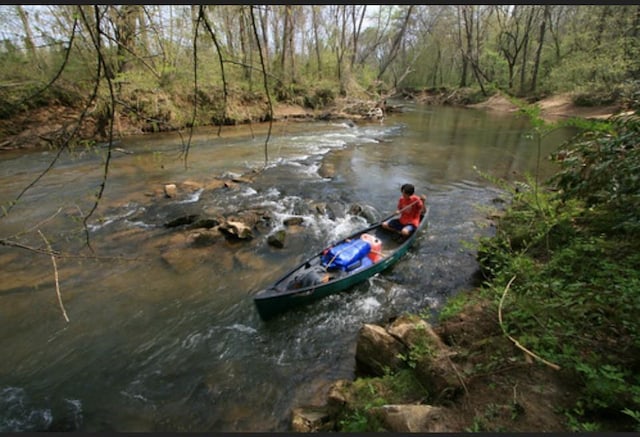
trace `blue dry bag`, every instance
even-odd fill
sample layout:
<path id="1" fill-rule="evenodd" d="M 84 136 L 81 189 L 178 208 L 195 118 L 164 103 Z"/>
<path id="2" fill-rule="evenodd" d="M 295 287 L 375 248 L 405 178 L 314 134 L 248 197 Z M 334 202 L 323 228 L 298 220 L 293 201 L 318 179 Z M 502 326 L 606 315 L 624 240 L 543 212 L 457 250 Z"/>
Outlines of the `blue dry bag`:
<path id="1" fill-rule="evenodd" d="M 322 256 L 322 264 L 328 268 L 336 268 L 347 271 L 351 270 L 361 259 L 367 256 L 371 249 L 371 247 L 369 243 L 361 239 L 355 239 L 351 241 L 342 243 L 331 248 Z"/>

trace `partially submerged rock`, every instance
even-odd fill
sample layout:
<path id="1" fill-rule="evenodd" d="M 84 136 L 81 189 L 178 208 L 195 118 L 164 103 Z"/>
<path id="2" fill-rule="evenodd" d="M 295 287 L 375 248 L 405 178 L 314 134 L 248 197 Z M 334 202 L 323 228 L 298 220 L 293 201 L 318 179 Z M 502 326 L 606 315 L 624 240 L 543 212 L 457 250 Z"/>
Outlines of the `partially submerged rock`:
<path id="1" fill-rule="evenodd" d="M 283 248 L 286 236 L 286 231 L 282 230 L 279 230 L 274 233 L 270 235 L 269 236 L 267 240 L 268 244 L 274 247 L 279 248 Z"/>
<path id="2" fill-rule="evenodd" d="M 176 184 L 170 183 L 172 184 L 166 184 L 164 187 L 164 193 L 165 197 L 169 198 L 173 198 L 177 197 L 177 188 Z"/>
<path id="3" fill-rule="evenodd" d="M 249 239 L 253 239 L 253 233 L 250 227 L 246 224 L 242 222 L 236 221 L 227 221 L 224 223 L 220 224 L 218 228 L 225 236 L 230 237 L 234 237 L 242 240 Z"/>

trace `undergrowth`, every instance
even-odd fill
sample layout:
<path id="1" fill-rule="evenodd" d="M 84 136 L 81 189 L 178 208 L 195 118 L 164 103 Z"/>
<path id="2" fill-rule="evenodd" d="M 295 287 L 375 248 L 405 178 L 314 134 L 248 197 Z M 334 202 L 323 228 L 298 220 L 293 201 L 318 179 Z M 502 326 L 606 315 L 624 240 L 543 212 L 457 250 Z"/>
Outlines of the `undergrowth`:
<path id="1" fill-rule="evenodd" d="M 511 204 L 499 220 L 495 237 L 480 238 L 478 257 L 485 280 L 480 290 L 483 296 L 498 304 L 510 280 L 515 277 L 503 302 L 504 329 L 524 346 L 544 359 L 561 367 L 561 371 L 581 388 L 573 408 L 565 412 L 569 429 L 577 431 L 640 431 L 640 325 L 637 320 L 640 309 L 640 201 L 640 120 L 636 117 L 611 122 L 611 129 L 586 130 L 552 156 L 562 170 L 541 189 L 532 178 L 516 187 L 507 187 L 512 197 Z"/>
<path id="2" fill-rule="evenodd" d="M 356 379 L 353 383 L 352 390 L 355 402 L 349 410 L 344 412 L 339 422 L 340 432 L 375 432 L 386 431 L 375 415 L 370 414 L 370 409 L 389 404 L 418 402 L 429 394 L 416 378 L 415 374 L 409 369 L 404 369 L 397 372 L 388 372 L 382 377 Z"/>

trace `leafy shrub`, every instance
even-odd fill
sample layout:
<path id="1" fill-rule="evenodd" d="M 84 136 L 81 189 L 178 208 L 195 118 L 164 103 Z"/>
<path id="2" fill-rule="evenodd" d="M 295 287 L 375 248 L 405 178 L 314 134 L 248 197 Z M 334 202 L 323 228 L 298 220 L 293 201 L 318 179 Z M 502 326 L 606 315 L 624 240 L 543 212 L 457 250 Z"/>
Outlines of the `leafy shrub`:
<path id="1" fill-rule="evenodd" d="M 308 108 L 315 109 L 323 108 L 330 104 L 334 102 L 336 96 L 334 90 L 330 88 L 319 88 L 314 90 L 313 94 L 304 96 L 304 106 Z"/>
<path id="2" fill-rule="evenodd" d="M 511 189 L 512 202 L 499 221 L 495 237 L 480 239 L 477 257 L 487 277 L 482 294 L 499 299 L 509 280 L 515 276 L 504 317 L 506 331 L 540 356 L 561 366 L 566 375 L 582 387 L 573 410 L 565 412 L 570 428 L 576 430 L 607 429 L 605 417 L 619 422 L 615 430 L 632 430 L 638 427 L 638 412 L 640 408 L 640 380 L 636 374 L 640 367 L 640 326 L 637 315 L 640 311 L 640 246 L 639 231 L 640 197 L 638 130 L 640 123 L 637 117 L 612 122 L 608 129 L 589 128 L 553 156 L 561 165 L 561 172 L 550 182 L 555 184 L 555 190 Z"/>
<path id="3" fill-rule="evenodd" d="M 640 133 L 640 117 L 634 116 L 628 118 L 620 119 L 613 122 L 614 131 L 585 132 L 573 142 L 552 156 L 561 165 L 561 171 L 552 180 L 562 192 L 562 199 L 575 198 L 584 200 L 588 206 L 610 215 L 601 228 L 605 233 L 608 228 L 614 231 L 622 231 L 636 234 L 640 233 L 640 173 L 640 144 L 638 140 Z"/>

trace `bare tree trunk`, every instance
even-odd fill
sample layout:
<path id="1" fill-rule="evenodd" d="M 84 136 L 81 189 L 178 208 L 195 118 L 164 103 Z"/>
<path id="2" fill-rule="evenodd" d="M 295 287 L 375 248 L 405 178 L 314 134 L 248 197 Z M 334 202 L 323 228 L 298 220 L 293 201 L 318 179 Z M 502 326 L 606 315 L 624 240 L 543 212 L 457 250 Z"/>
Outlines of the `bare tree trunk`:
<path id="1" fill-rule="evenodd" d="M 437 78 L 439 69 L 442 70 L 441 63 L 442 55 L 442 51 L 439 43 L 436 40 L 437 50 L 437 54 L 436 61 L 434 66 L 432 82 L 432 88 L 436 88 L 437 86 Z"/>
<path id="2" fill-rule="evenodd" d="M 532 76 L 530 91 L 535 92 L 537 85 L 537 80 L 541 55 L 545 37 L 546 26 L 547 20 L 550 15 L 550 9 L 549 5 L 545 5 L 544 8 L 542 19 L 540 26 L 538 46 L 537 50 L 533 69 Z"/>
<path id="3" fill-rule="evenodd" d="M 139 42 L 141 55 L 146 57 L 150 57 L 150 62 L 152 66 L 156 69 L 154 57 L 149 56 L 151 53 L 148 31 L 149 30 L 146 22 L 145 21 L 145 16 L 147 16 L 146 7 L 144 6 L 140 6 L 137 10 L 137 16 L 135 17 L 137 21 L 137 27 L 139 31 Z"/>
<path id="4" fill-rule="evenodd" d="M 480 28 L 481 24 L 479 18 L 476 22 L 475 16 L 476 10 L 473 4 L 467 6 L 463 6 L 461 10 L 464 23 L 465 39 L 464 45 L 467 47 L 462 49 L 463 45 L 461 43 L 461 49 L 463 60 L 463 80 L 466 85 L 467 68 L 470 64 L 473 75 L 481 89 L 483 95 L 487 94 L 484 86 L 482 76 L 485 76 L 480 70 L 478 58 L 478 53 L 480 49 Z M 476 36 L 476 42 L 474 46 L 474 33 Z"/>
<path id="5" fill-rule="evenodd" d="M 630 58 L 640 55 L 639 39 L 640 37 L 640 4 L 636 8 L 635 16 L 632 27 L 631 32 L 632 37 L 628 47 L 627 56 Z M 631 75 L 636 77 L 640 77 L 640 66 L 636 63 L 635 70 L 631 70 Z"/>
<path id="6" fill-rule="evenodd" d="M 459 86 L 462 88 L 467 86 L 468 62 L 468 57 L 466 56 L 463 42 L 462 31 L 463 25 L 461 19 L 461 10 L 463 11 L 468 6 L 457 6 L 458 24 L 458 45 L 460 49 L 462 65 L 461 76 Z"/>
<path id="7" fill-rule="evenodd" d="M 291 41 L 290 35 L 291 31 L 291 5 L 288 4 L 284 6 L 283 24 L 282 45 L 281 51 L 280 64 L 281 74 L 285 82 L 289 82 L 288 77 L 286 73 L 286 66 L 287 56 L 289 53 L 289 44 Z"/>
<path id="8" fill-rule="evenodd" d="M 21 5 L 16 5 L 15 7 L 18 14 L 22 23 L 23 28 L 24 32 L 24 42 L 29 58 L 31 62 L 37 65 L 38 61 L 37 54 L 35 48 L 33 35 L 29 23 L 28 15 Z"/>
<path id="9" fill-rule="evenodd" d="M 320 43 L 318 31 L 319 24 L 318 7 L 317 5 L 312 5 L 312 21 L 314 40 L 315 51 L 317 63 L 317 76 L 320 80 L 322 77 L 322 62 L 320 50 Z"/>
<path id="10" fill-rule="evenodd" d="M 562 6 L 549 6 L 549 19 L 548 28 L 551 35 L 554 43 L 555 53 L 555 61 L 559 62 L 561 58 L 561 45 L 560 37 L 557 31 L 557 25 L 554 25 L 553 15 L 554 16 L 558 17 L 558 23 L 562 14 L 560 9 L 559 11 L 558 8 L 562 8 Z M 555 14 L 552 13 L 555 11 Z"/>
<path id="11" fill-rule="evenodd" d="M 346 25 L 347 21 L 346 16 L 346 6 L 340 4 L 335 11 L 335 23 L 338 23 L 339 40 L 336 47 L 337 73 L 337 78 L 340 84 L 340 95 L 346 95 L 346 89 L 343 76 L 343 60 L 346 49 Z"/>
<path id="12" fill-rule="evenodd" d="M 605 5 L 602 10 L 596 32 L 595 43 L 595 49 L 599 48 L 601 44 L 602 35 L 603 35 L 606 24 L 606 20 L 608 15 L 610 11 L 610 5 Z"/>
<path id="13" fill-rule="evenodd" d="M 264 57 L 262 55 L 262 50 L 256 24 L 254 10 L 254 6 L 250 6 L 251 21 L 254 34 L 258 49 L 259 56 L 261 63 L 264 88 L 267 98 L 269 111 L 268 115 L 269 119 L 269 126 L 264 146 L 265 166 L 266 167 L 268 163 L 268 145 L 271 134 L 273 122 L 273 106 L 271 96 L 269 90 Z"/>
<path id="14" fill-rule="evenodd" d="M 239 22 L 239 34 L 238 36 L 240 44 L 241 54 L 243 65 L 243 78 L 248 81 L 251 88 L 252 76 L 252 69 L 250 68 L 251 62 L 252 50 L 250 42 L 251 39 L 247 29 L 248 19 L 245 13 L 245 6 L 241 6 L 240 13 L 238 18 Z"/>
<path id="15" fill-rule="evenodd" d="M 351 70 L 353 70 L 356 60 L 359 42 L 362 27 L 367 8 L 366 4 L 362 7 L 359 19 L 357 19 L 357 6 L 353 5 L 352 8 L 352 24 L 353 28 L 352 43 L 351 66 Z"/>
<path id="16" fill-rule="evenodd" d="M 407 10 L 402 23 L 400 30 L 396 33 L 390 52 L 388 56 L 381 66 L 376 79 L 380 80 L 386 71 L 389 66 L 397 56 L 399 47 L 406 32 L 411 14 L 415 5 L 410 5 Z"/>
<path id="17" fill-rule="evenodd" d="M 295 58 L 295 52 L 294 37 L 296 26 L 296 18 L 297 6 L 288 5 L 289 11 L 287 17 L 289 21 L 289 31 L 287 36 L 288 40 L 289 59 L 290 69 L 290 76 L 291 82 L 296 82 L 297 78 Z"/>
<path id="18" fill-rule="evenodd" d="M 269 14 L 271 6 L 269 5 L 264 5 L 262 13 L 259 8 L 258 13 L 260 23 L 262 39 L 260 52 L 261 54 L 261 59 L 263 59 L 265 64 L 269 65 L 270 60 L 271 56 L 270 55 L 271 51 L 269 45 L 269 40 L 268 36 L 269 30 Z M 260 43 L 259 39 L 256 43 Z"/>
<path id="19" fill-rule="evenodd" d="M 115 6 L 110 6 L 113 17 L 117 47 L 116 52 L 117 53 L 116 68 L 116 73 L 124 73 L 130 71 L 132 68 L 131 62 L 133 57 L 132 54 L 136 52 L 135 46 L 137 26 L 136 26 L 138 17 L 140 13 L 140 5 L 124 5 L 119 8 Z"/>
<path id="20" fill-rule="evenodd" d="M 523 42 L 522 63 L 520 74 L 520 91 L 523 95 L 525 90 L 526 72 L 526 67 L 528 59 L 528 49 L 531 31 L 533 19 L 536 10 L 534 6 L 529 6 L 529 12 L 525 26 L 523 38 Z"/>

